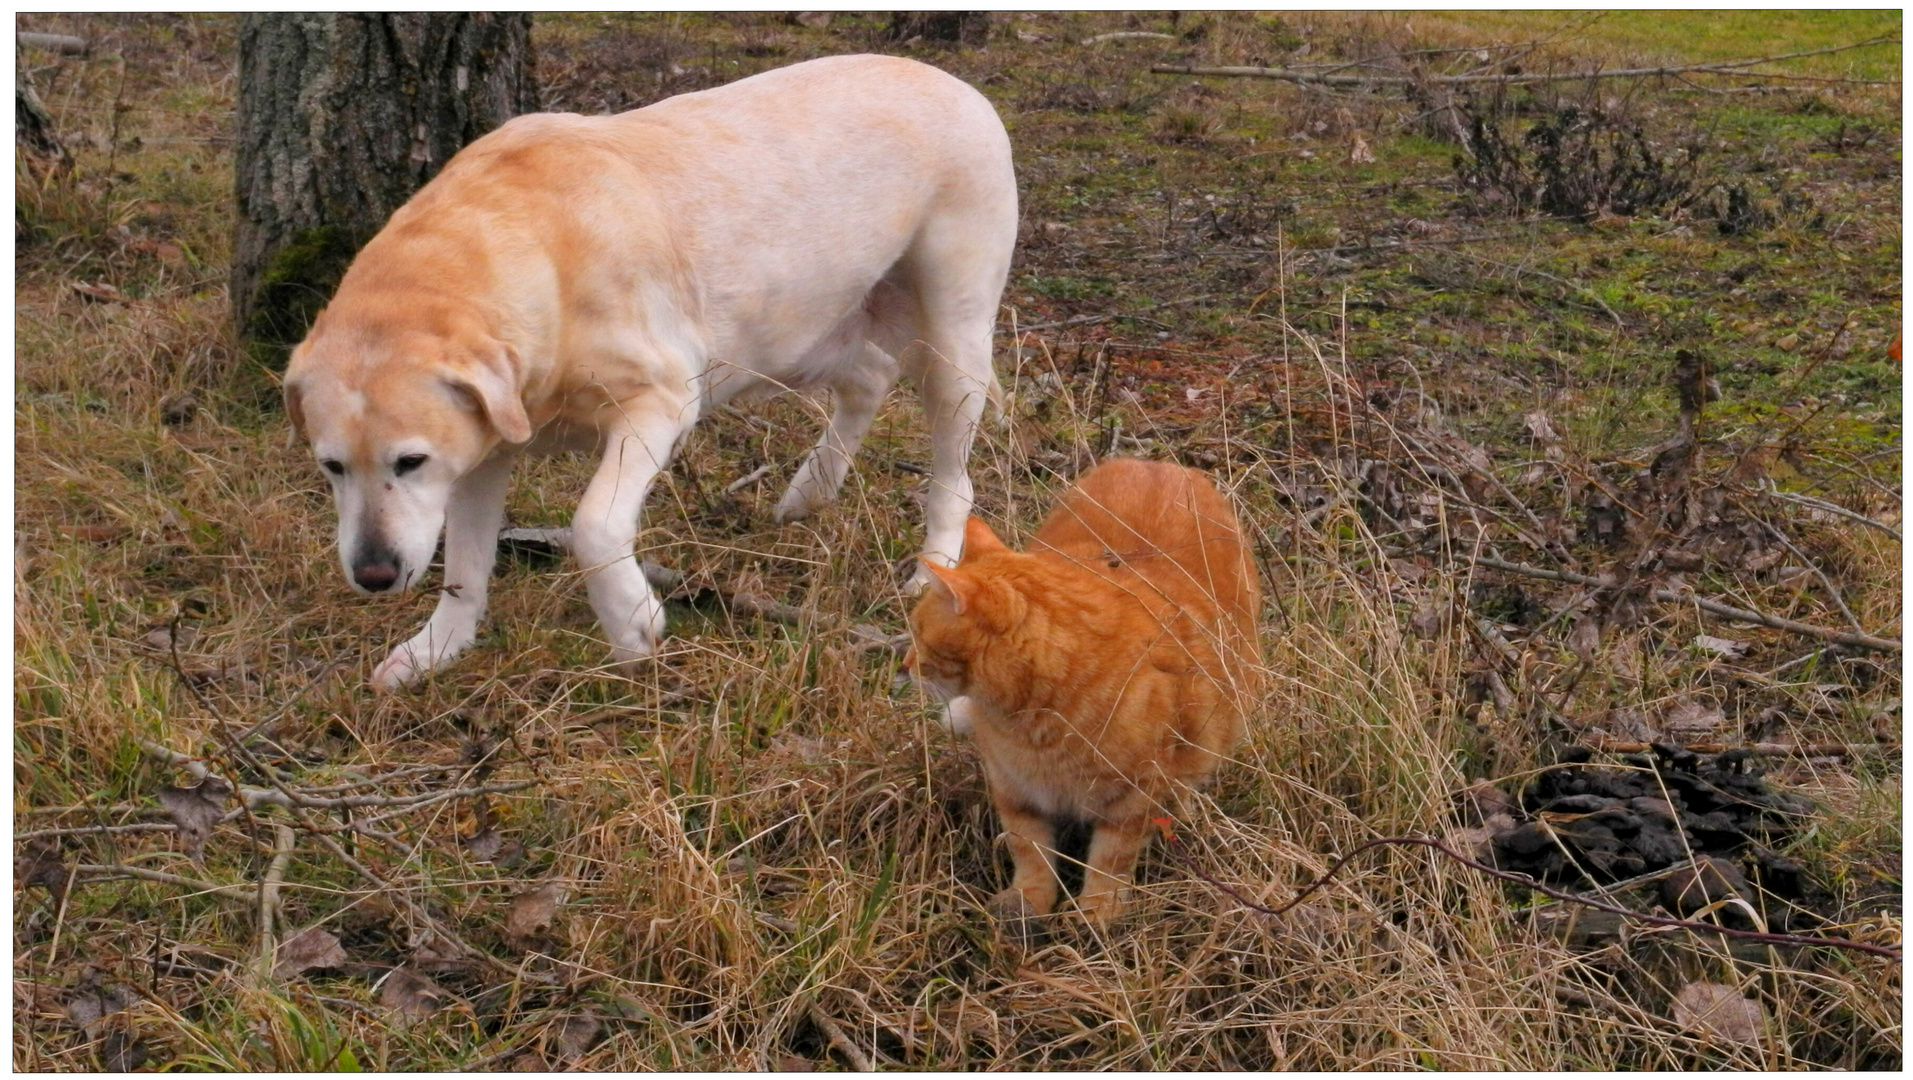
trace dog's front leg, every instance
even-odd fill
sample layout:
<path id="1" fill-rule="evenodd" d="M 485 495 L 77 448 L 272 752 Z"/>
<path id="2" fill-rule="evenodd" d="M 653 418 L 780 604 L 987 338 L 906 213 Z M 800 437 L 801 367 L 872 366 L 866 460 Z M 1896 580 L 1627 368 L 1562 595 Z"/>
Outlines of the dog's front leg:
<path id="1" fill-rule="evenodd" d="M 573 522 L 573 548 L 586 574 L 589 600 L 610 643 L 614 661 L 624 663 L 651 655 L 665 630 L 664 607 L 645 579 L 633 551 L 643 502 L 655 477 L 668 463 L 676 441 L 695 419 L 692 406 L 652 395 L 621 404 L 621 413 L 607 430 L 604 456 L 580 504 Z"/>
<path id="2" fill-rule="evenodd" d="M 987 384 L 954 364 L 933 359 L 922 379 L 922 396 L 932 441 L 932 474 L 925 504 L 925 538 L 923 557 L 945 566 L 954 566 L 961 553 L 966 521 L 973 505 L 973 487 L 968 468 L 971 450 L 988 395 Z M 906 588 L 914 594 L 926 585 L 931 573 L 920 565 Z M 983 352 L 983 371 L 987 374 L 988 352 Z"/>
<path id="3" fill-rule="evenodd" d="M 493 570 L 499 532 L 502 525 L 510 471 L 517 455 L 503 448 L 457 481 L 446 514 L 444 553 L 444 589 L 432 616 L 418 634 L 393 650 L 375 671 L 371 681 L 377 689 L 390 690 L 406 685 L 425 673 L 442 667 L 472 643 L 486 607 L 489 578 Z"/>

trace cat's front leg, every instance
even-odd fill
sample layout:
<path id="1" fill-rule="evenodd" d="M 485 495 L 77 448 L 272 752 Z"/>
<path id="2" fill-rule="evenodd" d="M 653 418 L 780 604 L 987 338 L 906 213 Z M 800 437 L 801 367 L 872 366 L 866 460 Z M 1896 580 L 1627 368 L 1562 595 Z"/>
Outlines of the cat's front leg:
<path id="1" fill-rule="evenodd" d="M 1018 948 L 1030 948 L 1044 937 L 1043 918 L 1053 910 L 1060 890 L 1060 884 L 1049 858 L 1055 847 L 1054 827 L 1049 819 L 1019 806 L 1009 805 L 999 800 L 996 807 L 1003 827 L 1003 839 L 1009 849 L 1014 869 L 1011 885 L 991 899 L 988 909 L 1006 939 Z"/>
<path id="2" fill-rule="evenodd" d="M 1106 818 L 1096 823 L 1087 854 L 1083 888 L 1076 901 L 1079 911 L 1096 929 L 1108 928 L 1120 914 L 1124 901 L 1123 894 L 1132 881 L 1135 865 L 1147 840 L 1150 821 L 1147 813 L 1135 813 L 1115 819 Z"/>

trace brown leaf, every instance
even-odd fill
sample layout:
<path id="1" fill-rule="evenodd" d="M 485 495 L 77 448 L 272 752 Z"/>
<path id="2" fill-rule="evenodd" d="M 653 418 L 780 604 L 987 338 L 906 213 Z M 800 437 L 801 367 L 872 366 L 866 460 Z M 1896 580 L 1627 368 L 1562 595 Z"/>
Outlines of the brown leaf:
<path id="1" fill-rule="evenodd" d="M 110 543 L 127 535 L 129 531 L 124 525 L 61 525 L 59 531 L 75 539 L 91 543 Z"/>
<path id="2" fill-rule="evenodd" d="M 90 968 L 81 976 L 80 985 L 64 1007 L 69 1022 L 86 1032 L 91 1037 L 97 1037 L 97 1026 L 104 1018 L 129 1008 L 141 1000 L 136 992 L 121 985 L 103 989 L 99 985 L 101 976 L 97 969 Z"/>
<path id="3" fill-rule="evenodd" d="M 558 908 L 565 898 L 565 887 L 557 882 L 549 882 L 539 887 L 518 895 L 511 902 L 505 919 L 504 930 L 507 942 L 513 948 L 519 951 L 529 951 L 545 941 Z"/>
<path id="4" fill-rule="evenodd" d="M 349 960 L 338 938 L 330 932 L 315 926 L 306 929 L 280 944 L 272 974 L 274 979 L 286 980 L 313 969 L 339 967 Z"/>
<path id="5" fill-rule="evenodd" d="M 775 1071 L 782 1072 L 810 1072 L 815 1070 L 815 1064 L 811 1060 L 787 1053 L 779 1052 L 774 1059 Z"/>
<path id="6" fill-rule="evenodd" d="M 576 1015 L 565 1019 L 547 1032 L 545 1040 L 546 1055 L 563 1064 L 573 1064 L 601 1039 L 604 1029 L 602 1022 L 593 1015 Z"/>
<path id="7" fill-rule="evenodd" d="M 1750 646 L 1745 642 L 1702 634 L 1697 636 L 1693 642 L 1696 647 L 1705 652 L 1721 656 L 1729 660 L 1737 660 L 1743 657 Z"/>
<path id="8" fill-rule="evenodd" d="M 114 1031 L 106 1034 L 99 1049 L 99 1060 L 103 1071 L 115 1073 L 132 1072 L 150 1060 L 152 1056 L 145 1042 L 124 1032 Z"/>
<path id="9" fill-rule="evenodd" d="M 15 855 L 14 870 L 16 883 L 26 887 L 41 886 L 57 897 L 69 878 L 64 862 L 63 854 L 57 842 L 39 841 L 29 843 Z"/>
<path id="10" fill-rule="evenodd" d="M 461 837 L 460 842 L 472 857 L 482 862 L 490 862 L 504 846 L 505 838 L 494 830 L 488 828 L 470 837 Z"/>
<path id="11" fill-rule="evenodd" d="M 1760 1002 L 1745 998 L 1734 987 L 1697 980 L 1686 985 L 1675 996 L 1672 1003 L 1672 1016 L 1676 1023 L 1689 1031 L 1728 1043 L 1757 1046 L 1766 1021 L 1766 1011 Z"/>
<path id="12" fill-rule="evenodd" d="M 231 785 L 215 777 L 209 777 L 192 788 L 168 787 L 161 789 L 155 796 L 177 827 L 188 855 L 196 864 L 202 862 L 204 846 L 213 828 L 224 816 L 226 802 L 231 793 Z"/>
<path id="13" fill-rule="evenodd" d="M 407 968 L 401 967 L 392 970 L 383 980 L 380 991 L 380 1003 L 394 1014 L 402 1023 L 431 1016 L 447 1007 L 457 999 L 428 978 Z"/>
<path id="14" fill-rule="evenodd" d="M 1668 734 L 1692 741 L 1697 737 L 1716 734 L 1726 725 L 1726 718 L 1720 708 L 1695 701 L 1686 701 L 1674 706 L 1665 717 L 1663 725 Z"/>

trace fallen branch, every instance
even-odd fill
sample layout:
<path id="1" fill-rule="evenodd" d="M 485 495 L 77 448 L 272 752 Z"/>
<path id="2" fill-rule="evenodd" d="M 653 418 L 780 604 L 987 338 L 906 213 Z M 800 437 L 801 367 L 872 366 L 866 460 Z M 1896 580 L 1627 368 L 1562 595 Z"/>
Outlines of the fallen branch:
<path id="1" fill-rule="evenodd" d="M 217 895 L 244 901 L 253 901 L 257 896 L 253 887 L 242 885 L 224 885 L 140 867 L 120 864 L 78 864 L 72 868 L 75 874 L 95 878 L 127 877 L 186 888 L 196 892 Z"/>
<path id="2" fill-rule="evenodd" d="M 1733 606 L 1699 596 L 1666 589 L 1655 589 L 1651 596 L 1658 602 L 1689 604 L 1721 617 L 1737 621 L 1750 622 L 1850 646 L 1878 651 L 1903 652 L 1902 641 L 1835 630 Z M 1469 560 L 1479 566 L 1546 580 L 1609 589 L 1617 587 L 1617 583 L 1610 577 L 1598 577 L 1567 571 L 1547 570 L 1485 556 L 1472 556 Z"/>
<path id="3" fill-rule="evenodd" d="M 849 1038 L 813 997 L 808 1003 L 808 1014 L 813 1023 L 824 1033 L 830 1044 L 846 1057 L 855 1072 L 875 1072 L 874 1067 L 868 1057 Z"/>
<path id="4" fill-rule="evenodd" d="M 1120 31 L 1095 35 L 1084 39 L 1081 44 L 1087 46 L 1113 41 L 1134 40 L 1155 40 L 1176 41 L 1175 35 L 1158 32 L 1136 31 Z"/>
<path id="5" fill-rule="evenodd" d="M 67 35 L 21 31 L 16 33 L 16 40 L 19 46 L 42 49 L 65 55 L 84 55 L 90 46 L 86 39 Z"/>
<path id="6" fill-rule="evenodd" d="M 455 798 L 507 793 L 531 787 L 536 781 L 526 780 L 418 793 L 403 796 L 371 795 L 318 796 L 282 786 L 271 788 L 239 787 L 238 793 L 247 809 L 254 810 L 269 806 L 286 808 L 303 807 L 318 809 L 348 809 L 366 807 L 391 807 L 414 808 Z M 202 760 L 149 741 L 142 740 L 137 744 L 149 756 L 179 768 L 202 782 L 213 774 Z"/>
<path id="7" fill-rule="evenodd" d="M 1156 819 L 1170 841 L 1170 850 L 1182 856 L 1182 863 L 1204 881 L 1222 891 L 1243 906 L 1261 914 L 1280 917 L 1321 889 L 1355 858 L 1373 848 L 1396 845 L 1426 847 L 1483 874 L 1537 891 L 1554 899 L 1577 904 L 1656 926 L 1682 929 L 1763 944 L 1806 947 L 1819 946 L 1859 951 L 1899 961 L 1903 950 L 1839 937 L 1740 930 L 1711 923 L 1639 912 L 1584 895 L 1550 887 L 1529 876 L 1488 865 L 1458 853 L 1439 840 L 1417 836 L 1376 838 L 1356 846 L 1282 906 L 1273 908 L 1251 901 L 1229 886 L 1213 878 L 1193 862 L 1178 833 L 1172 830 L 1165 819 Z"/>
<path id="8" fill-rule="evenodd" d="M 1493 83 L 1505 85 L 1523 85 L 1564 81 L 1708 74 L 1806 79 L 1810 77 L 1744 70 L 1761 64 L 1846 51 L 1875 45 L 1900 43 L 1897 36 L 1888 35 L 1859 42 L 1813 50 L 1732 61 L 1705 62 L 1685 65 L 1587 71 L 1561 74 L 1541 73 L 1401 76 L 1341 76 L 1288 68 L 1152 64 L 1151 73 L 1201 76 L 1269 78 L 1304 85 L 1338 86 L 1397 85 L 1463 85 Z"/>
<path id="9" fill-rule="evenodd" d="M 1746 751 L 1769 756 L 1810 758 L 1817 757 L 1852 757 L 1869 752 L 1885 753 L 1893 749 L 1884 745 L 1868 747 L 1837 743 L 1817 744 L 1804 744 L 1765 742 L 1736 745 L 1732 744 L 1703 742 L 1680 744 L 1681 748 L 1694 753 L 1715 754 L 1738 751 Z M 1590 749 L 1607 753 L 1647 753 L 1653 751 L 1654 743 L 1596 739 L 1585 743 Z"/>
<path id="10" fill-rule="evenodd" d="M 1775 499 L 1817 509 L 1843 517 L 1883 532 L 1897 541 L 1903 542 L 1902 534 L 1890 526 L 1829 501 L 1795 493 L 1781 491 L 1774 488 L 1769 487 L 1760 489 L 1761 493 Z"/>

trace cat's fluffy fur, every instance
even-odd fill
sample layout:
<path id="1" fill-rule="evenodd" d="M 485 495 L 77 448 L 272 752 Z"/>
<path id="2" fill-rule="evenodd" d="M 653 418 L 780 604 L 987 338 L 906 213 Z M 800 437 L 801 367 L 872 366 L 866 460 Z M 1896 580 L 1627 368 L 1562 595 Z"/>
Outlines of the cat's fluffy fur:
<path id="1" fill-rule="evenodd" d="M 1172 465 L 1123 459 L 1104 463 L 1079 479 L 1021 554 L 1009 549 L 977 518 L 968 519 L 963 558 L 954 569 L 931 566 L 935 579 L 910 616 L 914 644 L 905 666 L 948 699 L 951 725 L 974 735 L 1015 868 L 1012 884 L 990 902 L 999 919 L 1028 929 L 1057 903 L 1060 881 L 1053 865 L 1058 829 L 1075 821 L 1092 827 L 1079 908 L 1094 923 L 1105 924 L 1120 911 L 1121 894 L 1157 817 L 1171 816 L 1174 786 L 1204 781 L 1238 744 L 1260 688 L 1261 660 L 1256 628 L 1261 596 L 1256 573 L 1231 506 L 1202 473 Z"/>

